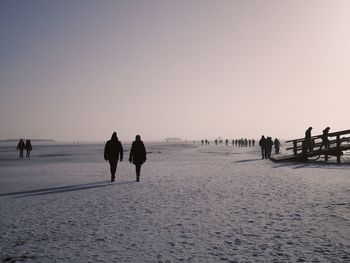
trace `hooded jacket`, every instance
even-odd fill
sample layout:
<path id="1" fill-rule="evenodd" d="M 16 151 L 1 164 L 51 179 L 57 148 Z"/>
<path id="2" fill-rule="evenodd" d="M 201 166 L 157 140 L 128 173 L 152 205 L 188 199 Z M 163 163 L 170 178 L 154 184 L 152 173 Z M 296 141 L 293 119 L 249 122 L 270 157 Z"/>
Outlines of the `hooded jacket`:
<path id="1" fill-rule="evenodd" d="M 130 152 L 129 159 L 130 163 L 132 160 L 133 164 L 143 164 L 146 160 L 146 150 L 144 144 L 141 140 L 137 140 L 133 142 L 132 145 Z"/>
<path id="2" fill-rule="evenodd" d="M 123 158 L 123 148 L 121 143 L 118 139 L 116 133 L 113 133 L 111 140 L 107 141 L 104 151 L 104 158 L 107 162 L 107 160 L 112 161 L 118 161 L 119 157 L 121 162 Z"/>

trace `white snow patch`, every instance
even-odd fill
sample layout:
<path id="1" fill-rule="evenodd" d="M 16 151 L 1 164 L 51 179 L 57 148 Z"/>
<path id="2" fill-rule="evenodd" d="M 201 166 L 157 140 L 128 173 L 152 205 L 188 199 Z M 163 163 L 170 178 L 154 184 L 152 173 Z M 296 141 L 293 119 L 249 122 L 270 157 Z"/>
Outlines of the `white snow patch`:
<path id="1" fill-rule="evenodd" d="M 4 262 L 24 261 L 29 262 L 254 262 L 350 262 L 350 167 L 347 163 L 342 165 L 275 163 L 260 159 L 259 148 L 243 148 L 220 146 L 203 146 L 196 144 L 147 144 L 148 160 L 142 168 L 141 183 L 135 183 L 134 166 L 127 162 L 129 152 L 125 152 L 124 162 L 118 164 L 116 183 L 110 183 L 109 166 L 103 159 L 103 145 L 43 145 L 35 147 L 31 159 L 18 159 L 15 147 L 0 147 L 0 211 L 1 215 L 0 236 L 0 260 Z M 131 145 L 125 145 L 127 151 Z"/>

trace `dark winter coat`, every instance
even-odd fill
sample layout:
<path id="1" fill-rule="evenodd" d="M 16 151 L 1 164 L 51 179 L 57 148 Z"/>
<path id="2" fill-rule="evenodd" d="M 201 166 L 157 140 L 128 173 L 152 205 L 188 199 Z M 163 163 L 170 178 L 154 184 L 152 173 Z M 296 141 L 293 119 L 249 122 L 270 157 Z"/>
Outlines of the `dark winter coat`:
<path id="1" fill-rule="evenodd" d="M 134 163 L 132 164 L 143 164 L 146 160 L 146 150 L 143 142 L 141 141 L 134 141 L 132 144 L 131 151 L 130 149 L 129 161 L 132 162 Z"/>
<path id="2" fill-rule="evenodd" d="M 19 144 L 18 142 L 17 150 L 23 151 L 25 147 L 25 144 L 23 140 L 20 140 Z"/>
<path id="3" fill-rule="evenodd" d="M 104 151 L 104 158 L 107 162 L 107 160 L 112 161 L 118 161 L 119 157 L 121 162 L 123 159 L 123 148 L 121 143 L 118 139 L 116 135 L 112 135 L 112 136 L 111 140 L 107 141 Z"/>
<path id="4" fill-rule="evenodd" d="M 262 137 L 259 142 L 259 146 L 262 148 L 265 148 L 266 146 L 266 141 L 265 137 Z"/>
<path id="5" fill-rule="evenodd" d="M 28 151 L 32 151 L 32 146 L 30 141 L 28 139 L 26 142 L 25 149 Z"/>

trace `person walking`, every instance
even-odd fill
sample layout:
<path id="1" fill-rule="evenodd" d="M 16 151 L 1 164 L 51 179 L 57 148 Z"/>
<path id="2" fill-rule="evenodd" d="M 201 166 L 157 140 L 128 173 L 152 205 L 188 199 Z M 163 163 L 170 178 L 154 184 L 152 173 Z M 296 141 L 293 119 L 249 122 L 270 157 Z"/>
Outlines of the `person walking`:
<path id="1" fill-rule="evenodd" d="M 261 146 L 262 159 L 265 159 L 266 141 L 266 140 L 264 136 L 265 135 L 263 135 L 260 140 L 259 143 L 260 148 Z"/>
<path id="2" fill-rule="evenodd" d="M 122 163 L 123 157 L 123 148 L 121 143 L 118 139 L 117 134 L 115 131 L 112 135 L 111 139 L 106 143 L 104 151 L 104 159 L 109 162 L 110 166 L 111 178 L 111 182 L 115 182 L 115 176 L 117 168 L 118 161 L 119 159 Z"/>
<path id="3" fill-rule="evenodd" d="M 306 152 L 311 152 L 313 150 L 311 137 L 311 133 L 312 127 L 309 127 L 305 132 L 305 140 L 304 138 L 305 144 Z"/>
<path id="4" fill-rule="evenodd" d="M 265 159 L 267 159 L 271 158 L 271 154 L 273 145 L 273 141 L 271 137 L 267 137 L 266 139 L 265 146 Z"/>
<path id="5" fill-rule="evenodd" d="M 30 152 L 32 151 L 32 147 L 31 142 L 30 140 L 26 140 L 25 146 L 26 152 L 26 158 L 29 158 L 30 156 Z"/>
<path id="6" fill-rule="evenodd" d="M 146 151 L 143 141 L 142 143 L 141 137 L 140 135 L 136 135 L 135 140 L 132 144 L 129 157 L 129 162 L 134 164 L 136 169 L 136 180 L 138 183 L 140 178 L 141 168 L 142 164 L 146 161 Z"/>
<path id="7" fill-rule="evenodd" d="M 276 137 L 274 141 L 275 154 L 279 154 L 281 144 L 280 143 L 278 139 Z"/>
<path id="8" fill-rule="evenodd" d="M 24 139 L 20 139 L 20 140 L 17 146 L 17 150 L 19 150 L 19 158 L 23 158 L 23 152 L 25 148 L 25 144 L 23 140 Z"/>
<path id="9" fill-rule="evenodd" d="M 331 127 L 328 127 L 324 129 L 322 133 L 322 145 L 321 145 L 319 150 L 321 150 L 322 147 L 325 146 L 325 149 L 329 149 L 329 142 L 328 135 L 330 128 Z"/>

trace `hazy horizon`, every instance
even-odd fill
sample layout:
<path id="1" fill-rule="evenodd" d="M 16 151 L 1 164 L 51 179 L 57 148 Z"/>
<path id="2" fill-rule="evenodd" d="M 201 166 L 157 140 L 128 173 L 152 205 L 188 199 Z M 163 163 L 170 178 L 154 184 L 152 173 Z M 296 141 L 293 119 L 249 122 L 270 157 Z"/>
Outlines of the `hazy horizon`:
<path id="1" fill-rule="evenodd" d="M 327 125 L 332 131 L 350 129 L 347 115 L 350 92 L 350 27 L 350 1 L 279 1 L 275 0 L 219 1 L 192 0 L 188 1 L 38 1 L 0 1 L 0 31 L 2 38 L 0 45 L 0 139 L 25 138 L 46 138 L 61 141 L 107 141 L 115 130 L 122 141 L 130 141 L 139 133 L 145 141 L 162 140 L 166 137 L 178 137 L 182 139 L 213 139 L 219 136 L 226 138 L 258 138 L 263 134 L 280 138 L 302 138 L 306 129 L 310 126 L 314 127 L 313 134 L 320 134 Z"/>

